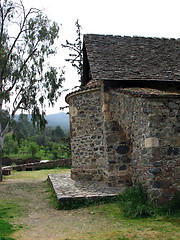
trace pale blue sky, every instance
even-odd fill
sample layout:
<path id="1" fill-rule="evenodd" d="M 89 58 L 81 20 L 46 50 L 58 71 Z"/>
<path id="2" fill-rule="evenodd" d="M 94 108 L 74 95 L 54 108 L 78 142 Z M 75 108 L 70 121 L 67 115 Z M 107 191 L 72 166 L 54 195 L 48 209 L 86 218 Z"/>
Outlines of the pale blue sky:
<path id="1" fill-rule="evenodd" d="M 66 39 L 73 42 L 75 36 L 75 22 L 78 18 L 82 27 L 82 33 L 111 34 L 126 36 L 135 36 L 155 37 L 180 38 L 180 0 L 105 0 L 49 0 L 23 0 L 27 5 L 43 9 L 50 19 L 54 20 L 60 24 L 62 24 L 60 32 L 60 38 L 58 43 L 59 47 Z M 77 78 L 76 73 L 67 62 L 63 61 L 67 56 L 67 52 L 60 49 L 59 50 L 56 60 L 52 60 L 55 65 L 59 66 L 66 65 L 66 77 L 65 88 L 72 86 L 77 84 Z M 48 109 L 47 113 L 59 112 L 59 105 L 63 105 L 64 94 L 63 97 L 59 100 L 54 109 Z"/>

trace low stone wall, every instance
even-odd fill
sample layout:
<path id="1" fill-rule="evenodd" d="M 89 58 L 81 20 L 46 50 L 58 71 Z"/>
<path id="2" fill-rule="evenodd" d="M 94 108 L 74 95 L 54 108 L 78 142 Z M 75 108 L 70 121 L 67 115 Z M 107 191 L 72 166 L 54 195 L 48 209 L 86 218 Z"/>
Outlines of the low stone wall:
<path id="1" fill-rule="evenodd" d="M 51 169 L 57 167 L 71 167 L 71 159 L 58 159 L 60 160 L 55 160 L 46 162 L 42 162 L 32 163 L 24 164 L 13 166 L 11 166 L 12 171 L 13 170 L 20 171 L 30 171 L 44 169 Z"/>
<path id="2" fill-rule="evenodd" d="M 8 167 L 2 167 L 2 175 L 8 176 L 6 175 L 11 175 L 11 167 L 10 166 Z"/>

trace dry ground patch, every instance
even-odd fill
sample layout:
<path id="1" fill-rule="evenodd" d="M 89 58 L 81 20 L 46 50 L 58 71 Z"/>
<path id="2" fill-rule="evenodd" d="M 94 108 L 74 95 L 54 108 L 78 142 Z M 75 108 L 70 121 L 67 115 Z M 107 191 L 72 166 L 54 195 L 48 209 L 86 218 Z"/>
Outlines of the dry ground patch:
<path id="1" fill-rule="evenodd" d="M 65 169 L 55 169 L 53 170 L 45 170 L 29 172 L 15 172 L 10 176 L 6 177 L 4 181 L 0 185 L 0 205 L 4 202 L 16 205 L 16 213 L 10 220 L 12 223 L 18 226 L 18 230 L 11 235 L 11 237 L 17 240 L 65 240 L 69 239 L 83 240 L 87 239 L 98 240 L 117 240 L 140 239 L 144 240 L 151 239 L 176 240 L 180 239 L 179 228 L 179 221 L 176 219 L 168 219 L 162 218 L 154 219 L 150 218 L 146 219 L 132 220 L 124 219 L 120 208 L 115 204 L 106 204 L 68 211 L 66 210 L 58 210 L 53 207 L 49 196 L 48 185 L 46 181 L 48 174 L 57 173 L 64 173 L 70 171 Z M 20 229 L 18 225 L 22 226 Z"/>

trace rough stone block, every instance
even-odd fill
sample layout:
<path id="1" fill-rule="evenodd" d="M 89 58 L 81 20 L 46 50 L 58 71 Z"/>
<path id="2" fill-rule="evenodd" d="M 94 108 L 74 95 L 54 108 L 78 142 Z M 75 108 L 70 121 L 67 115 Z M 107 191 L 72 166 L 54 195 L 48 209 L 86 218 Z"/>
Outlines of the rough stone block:
<path id="1" fill-rule="evenodd" d="M 129 151 L 129 147 L 125 145 L 121 145 L 117 147 L 116 152 L 119 154 L 127 154 Z"/>
<path id="2" fill-rule="evenodd" d="M 146 138 L 145 141 L 145 146 L 146 148 L 153 147 L 159 147 L 159 139 L 154 137 L 149 137 L 151 138 Z"/>
<path id="3" fill-rule="evenodd" d="M 105 93 L 103 94 L 104 102 L 105 103 L 109 103 L 110 102 L 110 98 L 109 94 Z"/>
<path id="4" fill-rule="evenodd" d="M 155 168 L 150 168 L 150 170 L 149 171 L 154 174 L 155 174 L 155 175 L 160 173 L 161 172 L 161 168 L 157 167 L 153 167 Z"/>
<path id="5" fill-rule="evenodd" d="M 153 161 L 153 166 L 156 167 L 161 167 L 163 165 L 162 161 L 155 161 L 154 163 Z"/>
<path id="6" fill-rule="evenodd" d="M 102 112 L 108 112 L 109 110 L 109 104 L 103 104 L 102 108 Z"/>
<path id="7" fill-rule="evenodd" d="M 125 165 L 123 165 L 119 167 L 119 171 L 122 171 L 127 169 L 127 166 Z"/>
<path id="8" fill-rule="evenodd" d="M 74 106 L 70 106 L 70 110 L 69 111 L 71 115 L 71 117 L 77 116 L 78 115 L 78 111 L 76 107 Z"/>
<path id="9" fill-rule="evenodd" d="M 167 155 L 178 155 L 179 153 L 179 148 L 171 147 L 170 146 L 167 150 Z"/>
<path id="10" fill-rule="evenodd" d="M 104 119 L 107 120 L 111 120 L 111 113 L 109 112 L 104 112 Z"/>

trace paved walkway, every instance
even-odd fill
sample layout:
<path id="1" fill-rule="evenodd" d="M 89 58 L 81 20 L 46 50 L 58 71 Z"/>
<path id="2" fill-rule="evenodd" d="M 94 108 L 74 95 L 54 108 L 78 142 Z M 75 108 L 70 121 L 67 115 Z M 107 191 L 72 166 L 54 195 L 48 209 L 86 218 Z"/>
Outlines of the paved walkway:
<path id="1" fill-rule="evenodd" d="M 58 174 L 54 175 L 48 175 L 50 181 L 53 187 L 55 193 L 59 202 L 59 203 L 73 199 L 76 199 L 91 198 L 113 197 L 117 195 L 122 192 L 123 189 L 118 187 L 109 187 L 104 184 L 101 182 L 94 182 L 90 181 L 78 180 L 75 181 L 70 178 L 70 174 Z"/>

